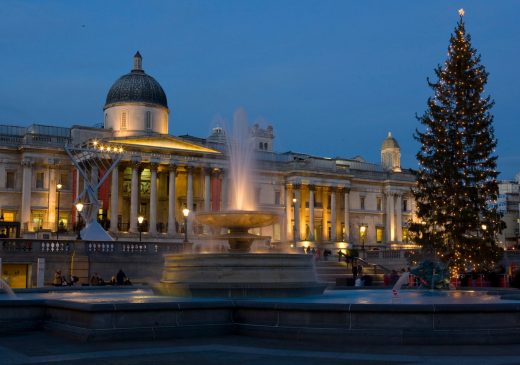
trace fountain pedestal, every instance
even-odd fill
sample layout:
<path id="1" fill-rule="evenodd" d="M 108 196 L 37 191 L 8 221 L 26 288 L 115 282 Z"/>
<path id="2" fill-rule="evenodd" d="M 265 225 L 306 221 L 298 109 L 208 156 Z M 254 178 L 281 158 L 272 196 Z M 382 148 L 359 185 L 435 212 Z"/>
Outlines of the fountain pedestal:
<path id="1" fill-rule="evenodd" d="M 288 297 L 321 294 L 326 286 L 317 282 L 314 267 L 314 259 L 312 255 L 296 254 L 263 254 L 233 253 L 231 254 L 180 254 L 165 255 L 165 261 L 162 280 L 155 288 L 159 294 L 176 296 L 215 297 Z"/>

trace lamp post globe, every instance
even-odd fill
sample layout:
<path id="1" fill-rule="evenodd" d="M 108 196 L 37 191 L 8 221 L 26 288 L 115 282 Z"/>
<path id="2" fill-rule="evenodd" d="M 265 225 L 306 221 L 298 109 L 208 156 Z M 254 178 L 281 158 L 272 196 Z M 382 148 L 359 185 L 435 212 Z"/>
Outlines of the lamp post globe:
<path id="1" fill-rule="evenodd" d="M 80 240 L 82 239 L 81 235 L 81 231 L 82 219 L 81 213 L 84 207 L 84 204 L 80 202 L 78 202 L 75 206 L 78 213 L 77 231 L 77 239 Z"/>
<path id="2" fill-rule="evenodd" d="M 61 190 L 63 187 L 64 186 L 60 183 L 59 182 L 56 186 L 57 194 L 57 208 L 56 227 L 56 238 L 58 241 L 59 237 L 59 228 L 60 206 L 60 196 Z"/>
<path id="3" fill-rule="evenodd" d="M 142 224 L 144 220 L 144 217 L 142 216 L 140 216 L 137 218 L 138 222 L 139 238 L 140 243 L 142 239 Z"/>

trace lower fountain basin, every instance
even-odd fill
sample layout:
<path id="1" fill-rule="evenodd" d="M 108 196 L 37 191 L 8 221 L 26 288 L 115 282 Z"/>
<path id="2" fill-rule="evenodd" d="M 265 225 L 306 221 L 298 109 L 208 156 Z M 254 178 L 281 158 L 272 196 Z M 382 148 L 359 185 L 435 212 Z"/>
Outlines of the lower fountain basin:
<path id="1" fill-rule="evenodd" d="M 156 291 L 162 295 L 179 296 L 210 297 L 287 297 L 320 294 L 324 291 L 326 285 L 317 282 L 314 266 L 314 258 L 310 255 L 286 254 L 259 254 L 236 253 L 232 254 L 195 254 L 181 255 L 177 254 L 165 255 L 165 261 L 161 283 L 155 287 Z"/>

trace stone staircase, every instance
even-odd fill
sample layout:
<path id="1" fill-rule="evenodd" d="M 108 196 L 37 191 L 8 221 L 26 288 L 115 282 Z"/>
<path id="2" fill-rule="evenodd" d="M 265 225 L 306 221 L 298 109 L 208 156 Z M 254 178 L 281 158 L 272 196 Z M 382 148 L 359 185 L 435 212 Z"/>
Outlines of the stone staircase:
<path id="1" fill-rule="evenodd" d="M 317 260 L 315 264 L 317 278 L 319 282 L 327 284 L 327 289 L 331 289 L 348 286 L 353 286 L 354 281 L 352 273 L 352 266 L 343 261 L 339 262 L 333 259 L 327 260 Z M 386 270 L 379 266 L 371 265 L 365 262 L 358 262 L 357 265 L 361 264 L 363 267 L 363 275 L 369 275 L 372 279 L 370 286 L 380 286 L 384 285 L 384 275 Z"/>

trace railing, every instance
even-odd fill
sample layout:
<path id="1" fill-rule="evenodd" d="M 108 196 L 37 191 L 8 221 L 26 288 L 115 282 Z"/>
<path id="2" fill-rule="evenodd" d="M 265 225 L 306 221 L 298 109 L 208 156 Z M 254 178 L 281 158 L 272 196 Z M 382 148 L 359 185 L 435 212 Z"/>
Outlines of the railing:
<path id="1" fill-rule="evenodd" d="M 29 239 L 0 239 L 0 254 L 40 254 L 51 255 L 68 254 L 74 252 L 78 254 L 95 255 L 154 255 L 166 253 L 175 253 L 182 252 L 185 245 L 181 242 L 152 242 L 118 241 L 89 241 L 67 240 L 51 240 Z"/>

